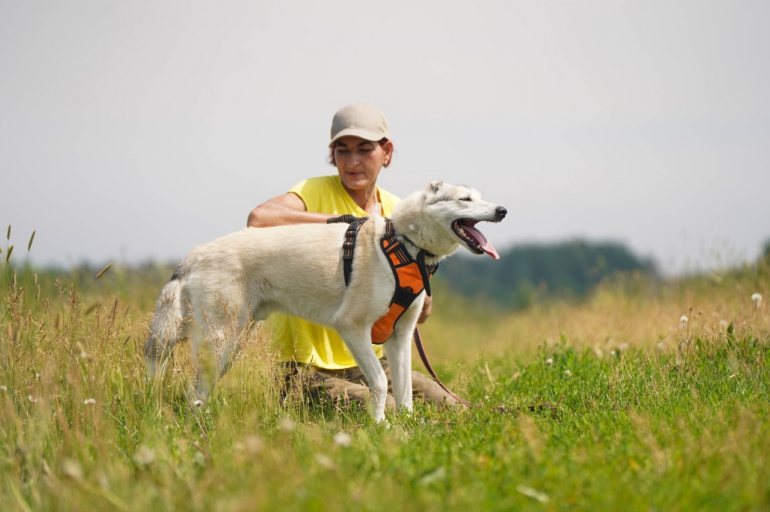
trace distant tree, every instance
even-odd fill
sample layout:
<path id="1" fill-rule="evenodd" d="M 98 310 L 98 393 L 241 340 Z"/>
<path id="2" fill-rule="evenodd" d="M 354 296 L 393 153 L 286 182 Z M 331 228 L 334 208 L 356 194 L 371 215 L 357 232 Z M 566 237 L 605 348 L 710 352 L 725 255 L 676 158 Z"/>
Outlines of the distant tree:
<path id="1" fill-rule="evenodd" d="M 501 259 L 497 261 L 479 257 L 457 257 L 446 261 L 442 274 L 452 288 L 467 296 L 486 296 L 503 305 L 515 308 L 525 308 L 532 304 L 538 296 L 547 293 L 572 296 L 583 296 L 603 279 L 618 272 L 640 271 L 654 273 L 655 269 L 651 262 L 638 257 L 622 244 L 613 242 L 598 243 L 579 240 L 549 244 L 532 244 L 518 245 L 500 253 Z"/>

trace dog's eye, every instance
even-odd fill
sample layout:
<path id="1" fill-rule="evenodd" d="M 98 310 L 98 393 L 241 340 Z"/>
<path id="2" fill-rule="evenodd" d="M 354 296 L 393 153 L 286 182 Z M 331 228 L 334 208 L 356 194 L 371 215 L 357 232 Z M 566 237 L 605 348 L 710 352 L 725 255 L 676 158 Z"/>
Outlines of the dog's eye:
<path id="1" fill-rule="evenodd" d="M 458 199 L 461 201 L 470 202 L 472 201 L 471 197 L 466 197 Z"/>

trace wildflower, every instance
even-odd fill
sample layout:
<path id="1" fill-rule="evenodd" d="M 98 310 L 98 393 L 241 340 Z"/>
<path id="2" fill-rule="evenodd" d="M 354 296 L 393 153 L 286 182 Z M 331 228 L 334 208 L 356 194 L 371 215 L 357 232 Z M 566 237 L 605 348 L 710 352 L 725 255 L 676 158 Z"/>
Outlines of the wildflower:
<path id="1" fill-rule="evenodd" d="M 751 297 L 751 300 L 755 303 L 756 307 L 760 307 L 762 302 L 762 295 L 758 293 L 754 293 Z"/>
<path id="2" fill-rule="evenodd" d="M 33 395 L 28 395 L 28 400 L 32 403 L 37 403 L 37 398 L 32 396 Z"/>
<path id="3" fill-rule="evenodd" d="M 74 480 L 79 481 L 83 480 L 83 472 L 81 467 L 78 462 L 71 459 L 65 459 L 62 464 L 62 471 L 65 475 Z"/>
<path id="4" fill-rule="evenodd" d="M 96 404 L 96 400 L 94 398 L 90 398 L 85 400 L 84 401 L 84 405 L 94 405 Z"/>
<path id="5" fill-rule="evenodd" d="M 197 398 L 194 402 L 194 406 L 198 407 L 202 407 L 203 405 L 203 404 L 202 400 L 198 399 Z"/>
<path id="6" fill-rule="evenodd" d="M 7 387 L 4 385 L 0 385 L 0 390 L 5 391 L 7 391 Z"/>
<path id="7" fill-rule="evenodd" d="M 688 321 L 688 317 L 686 315 L 682 315 L 680 318 L 680 327 L 681 329 L 685 329 L 687 326 Z"/>
<path id="8" fill-rule="evenodd" d="M 728 323 L 724 320 L 720 320 L 719 325 L 720 328 L 723 329 L 727 329 L 728 325 Z"/>
<path id="9" fill-rule="evenodd" d="M 200 466 L 205 466 L 206 464 L 206 458 L 204 454 L 198 451 L 194 454 L 193 459 L 194 463 Z"/>
<path id="10" fill-rule="evenodd" d="M 568 378 L 572 376 L 572 372 L 569 370 L 565 370 L 564 374 L 563 374 L 565 378 Z"/>
<path id="11" fill-rule="evenodd" d="M 295 428 L 295 423 L 289 418 L 283 418 L 280 423 L 279 425 L 279 429 L 284 432 L 292 432 Z"/>
<path id="12" fill-rule="evenodd" d="M 318 454 L 316 457 L 316 461 L 317 461 L 319 465 L 327 469 L 332 470 L 336 468 L 331 458 L 326 455 L 322 454 Z"/>
<path id="13" fill-rule="evenodd" d="M 545 362 L 545 364 L 549 366 L 553 364 L 553 360 L 552 358 L 548 358 Z"/>
<path id="14" fill-rule="evenodd" d="M 155 452 L 150 448 L 145 445 L 141 445 L 135 454 L 133 458 L 136 463 L 141 466 L 146 466 L 152 463 L 155 459 Z"/>
<path id="15" fill-rule="evenodd" d="M 352 445 L 352 438 L 349 433 L 343 432 L 339 432 L 334 436 L 333 440 L 336 445 L 344 447 L 348 447 Z"/>
<path id="16" fill-rule="evenodd" d="M 247 452 L 251 455 L 255 455 L 259 453 L 263 450 L 264 446 L 264 442 L 260 437 L 254 436 L 249 436 L 245 441 L 244 446 Z"/>

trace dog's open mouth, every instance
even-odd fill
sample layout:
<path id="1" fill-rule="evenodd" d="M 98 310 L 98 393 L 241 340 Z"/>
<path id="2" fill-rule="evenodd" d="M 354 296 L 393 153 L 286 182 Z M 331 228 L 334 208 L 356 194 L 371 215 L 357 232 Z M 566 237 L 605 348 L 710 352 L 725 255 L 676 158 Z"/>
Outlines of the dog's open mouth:
<path id="1" fill-rule="evenodd" d="M 501 258 L 489 240 L 475 227 L 478 221 L 470 219 L 457 219 L 452 224 L 452 229 L 468 246 L 472 252 L 479 254 L 487 253 L 495 259 Z"/>

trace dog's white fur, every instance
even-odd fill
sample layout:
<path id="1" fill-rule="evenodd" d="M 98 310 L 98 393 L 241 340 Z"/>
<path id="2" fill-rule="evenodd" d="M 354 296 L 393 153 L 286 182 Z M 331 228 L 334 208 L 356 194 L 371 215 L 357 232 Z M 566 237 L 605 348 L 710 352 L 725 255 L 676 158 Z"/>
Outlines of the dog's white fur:
<path id="1" fill-rule="evenodd" d="M 372 347 L 371 327 L 388 310 L 395 284 L 394 275 L 378 243 L 385 231 L 385 219 L 375 217 L 362 225 L 357 238 L 350 287 L 345 286 L 341 253 L 347 224 L 306 224 L 264 228 L 247 228 L 196 248 L 185 257 L 160 295 L 145 349 L 148 372 L 154 377 L 183 333 L 187 318 L 192 318 L 199 327 L 197 335 L 193 335 L 193 353 L 197 354 L 201 339 L 214 346 L 219 376 L 223 375 L 238 350 L 239 337 L 232 335 L 227 326 L 230 321 L 241 329 L 266 318 L 272 311 L 279 311 L 337 329 L 370 386 L 376 422 L 383 421 L 388 386 L 386 377 Z M 437 180 L 422 191 L 415 192 L 395 207 L 392 217 L 397 235 L 414 258 L 420 247 L 436 256 L 425 258 L 428 264 L 436 263 L 467 244 L 452 230 L 452 222 L 460 218 L 496 222 L 505 215 L 505 209 L 483 200 L 478 192 L 468 187 L 446 184 Z M 391 371 L 394 398 L 399 408 L 412 409 L 410 340 L 425 298 L 423 292 L 398 321 L 394 334 L 384 345 Z M 208 378 L 199 366 L 195 397 L 205 400 L 209 392 Z"/>

